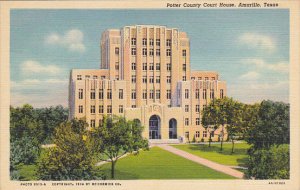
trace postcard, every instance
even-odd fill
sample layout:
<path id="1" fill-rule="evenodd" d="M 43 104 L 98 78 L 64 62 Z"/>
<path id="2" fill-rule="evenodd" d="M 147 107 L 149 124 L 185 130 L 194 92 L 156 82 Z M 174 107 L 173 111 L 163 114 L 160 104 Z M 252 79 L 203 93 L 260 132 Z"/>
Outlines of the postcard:
<path id="1" fill-rule="evenodd" d="M 125 1 L 23 1 L 1 2 L 1 60 L 0 65 L 1 99 L 1 189 L 125 189 L 248 189 L 299 189 L 299 132 L 299 15 L 300 3 L 296 1 L 204 1 Z"/>

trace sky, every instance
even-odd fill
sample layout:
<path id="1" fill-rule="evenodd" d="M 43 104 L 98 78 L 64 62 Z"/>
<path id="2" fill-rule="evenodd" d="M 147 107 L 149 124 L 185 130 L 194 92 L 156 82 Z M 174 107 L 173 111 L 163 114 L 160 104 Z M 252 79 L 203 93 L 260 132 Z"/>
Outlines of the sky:
<path id="1" fill-rule="evenodd" d="M 190 39 L 190 45 L 191 69 L 196 70 L 215 71 L 219 72 L 220 78 L 227 82 L 227 95 L 245 103 L 253 103 L 268 99 L 275 101 L 289 102 L 289 11 L 285 9 L 214 9 L 206 10 L 200 9 L 194 10 L 178 9 L 174 10 L 160 9 L 150 9 L 120 10 L 112 9 L 76 10 L 32 9 L 22 10 L 11 10 L 10 57 L 11 105 L 18 106 L 28 103 L 36 107 L 45 107 L 59 105 L 68 106 L 68 82 L 71 69 L 100 69 L 100 40 L 102 32 L 108 29 L 119 29 L 124 26 L 141 24 L 162 25 L 172 28 L 176 28 L 187 33 Z"/>

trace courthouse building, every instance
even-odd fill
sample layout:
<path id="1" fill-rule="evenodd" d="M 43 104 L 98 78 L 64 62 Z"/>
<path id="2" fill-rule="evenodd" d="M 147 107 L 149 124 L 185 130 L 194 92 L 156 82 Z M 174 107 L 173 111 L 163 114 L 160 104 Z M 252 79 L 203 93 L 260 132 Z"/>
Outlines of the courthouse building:
<path id="1" fill-rule="evenodd" d="M 100 69 L 73 69 L 70 74 L 69 93 L 69 118 L 81 118 L 85 117 L 91 127 L 97 127 L 102 120 L 104 115 L 114 115 L 125 116 L 127 119 L 139 121 L 144 127 L 143 136 L 149 139 L 161 139 L 155 141 L 164 141 L 168 142 L 179 141 L 199 141 L 203 138 L 206 142 L 209 138 L 209 134 L 201 124 L 201 113 L 204 107 L 214 98 L 223 98 L 226 94 L 226 85 L 225 81 L 221 81 L 217 72 L 203 71 L 195 71 L 191 70 L 190 58 L 190 41 L 187 34 L 175 28 L 168 28 L 164 26 L 148 25 L 137 25 L 133 26 L 126 26 L 121 29 L 110 29 L 103 32 L 100 44 L 101 48 L 101 58 Z M 213 135 L 213 140 L 217 140 L 221 129 L 217 129 Z"/>

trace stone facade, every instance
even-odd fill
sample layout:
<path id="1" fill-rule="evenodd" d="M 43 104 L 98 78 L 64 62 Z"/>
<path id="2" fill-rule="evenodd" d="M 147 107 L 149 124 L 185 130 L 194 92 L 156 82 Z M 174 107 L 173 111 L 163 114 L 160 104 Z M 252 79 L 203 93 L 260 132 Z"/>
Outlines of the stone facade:
<path id="1" fill-rule="evenodd" d="M 226 85 L 225 81 L 220 81 L 219 76 L 217 72 L 202 71 L 192 71 L 190 67 L 190 42 L 186 33 L 182 32 L 175 28 L 167 28 L 163 26 L 141 25 L 134 26 L 126 26 L 120 30 L 113 29 L 103 32 L 100 44 L 101 48 L 101 60 L 100 69 L 91 70 L 73 69 L 70 74 L 69 97 L 70 119 L 75 118 L 81 118 L 85 117 L 91 127 L 97 127 L 105 115 L 117 115 L 124 116 L 128 119 L 138 119 L 145 127 L 143 136 L 150 139 L 178 139 L 182 142 L 195 140 L 199 141 L 203 138 L 206 142 L 210 136 L 201 125 L 201 112 L 206 105 L 214 98 L 223 98 L 226 94 Z M 213 140 L 217 140 L 220 133 L 220 129 L 214 132 Z"/>

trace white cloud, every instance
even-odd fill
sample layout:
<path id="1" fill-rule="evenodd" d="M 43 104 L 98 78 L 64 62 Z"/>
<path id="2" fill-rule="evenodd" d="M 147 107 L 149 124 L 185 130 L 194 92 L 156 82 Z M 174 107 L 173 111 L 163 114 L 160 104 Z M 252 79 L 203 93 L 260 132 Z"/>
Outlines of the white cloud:
<path id="1" fill-rule="evenodd" d="M 244 33 L 238 37 L 238 40 L 240 44 L 245 45 L 251 48 L 255 48 L 265 50 L 267 50 L 271 52 L 275 50 L 276 49 L 276 45 L 275 40 L 271 37 L 270 36 L 256 33 Z"/>
<path id="2" fill-rule="evenodd" d="M 250 65 L 255 65 L 257 69 L 264 69 L 277 72 L 284 73 L 288 73 L 289 71 L 289 63 L 287 62 L 268 63 L 267 64 L 264 60 L 260 59 L 250 58 L 252 59 L 245 59 L 241 61 L 242 63 Z"/>
<path id="3" fill-rule="evenodd" d="M 254 71 L 249 71 L 251 72 L 248 72 L 244 74 L 239 77 L 241 79 L 250 80 L 254 80 L 259 78 L 260 76 L 260 74 Z"/>
<path id="4" fill-rule="evenodd" d="M 54 65 L 43 65 L 36 61 L 30 60 L 26 60 L 28 61 L 24 61 L 21 65 L 21 69 L 23 72 L 24 73 L 30 74 L 34 73 L 49 74 L 56 74 L 62 71 L 61 70 L 59 67 L 58 67 Z"/>
<path id="5" fill-rule="evenodd" d="M 59 105 L 67 106 L 68 100 L 68 80 L 54 79 L 36 80 L 38 79 L 28 79 L 21 81 L 11 81 L 11 105 L 16 106 L 21 106 L 27 102 L 35 107 L 46 107 L 50 106 Z"/>
<path id="6" fill-rule="evenodd" d="M 268 90 L 283 89 L 287 87 L 288 89 L 289 83 L 288 81 L 279 81 L 275 83 L 262 83 L 252 84 L 248 86 L 250 88 L 248 89 L 259 90 Z"/>
<path id="7" fill-rule="evenodd" d="M 76 29 L 72 29 L 72 30 L 67 31 L 62 35 L 55 33 L 53 33 L 49 35 L 45 38 L 45 42 L 46 44 L 55 45 L 59 45 L 63 47 L 66 47 L 69 51 L 80 52 L 84 52 L 85 50 L 86 49 L 84 44 L 83 43 L 83 39 L 84 35 L 83 34 L 80 30 Z"/>

